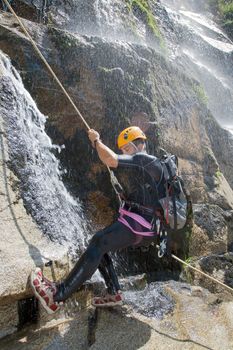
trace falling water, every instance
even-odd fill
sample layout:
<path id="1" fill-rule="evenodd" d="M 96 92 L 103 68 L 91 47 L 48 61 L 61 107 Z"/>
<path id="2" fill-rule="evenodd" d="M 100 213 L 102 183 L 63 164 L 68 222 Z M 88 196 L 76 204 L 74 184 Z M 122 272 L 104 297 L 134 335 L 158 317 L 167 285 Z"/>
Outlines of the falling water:
<path id="1" fill-rule="evenodd" d="M 0 82 L 1 95 L 0 104 L 1 115 L 4 119 L 5 129 L 9 145 L 10 165 L 20 179 L 20 190 L 26 207 L 43 231 L 53 240 L 60 243 L 65 244 L 74 252 L 78 249 L 82 249 L 87 235 L 87 226 L 79 200 L 74 198 L 69 194 L 60 178 L 62 172 L 55 154 L 61 151 L 61 148 L 52 144 L 50 139 L 45 132 L 45 127 L 46 117 L 40 113 L 34 101 L 24 87 L 21 79 L 18 73 L 11 65 L 10 61 L 0 51 L 0 66 L 3 73 Z"/>
<path id="2" fill-rule="evenodd" d="M 113 35 L 114 35 L 120 19 L 119 18 L 116 14 L 116 5 L 111 6 L 111 1 L 109 0 L 95 0 L 95 2 L 94 6 L 95 6 L 97 22 L 100 28 L 100 33 L 102 37 L 107 35 L 107 31 L 104 29 L 107 27 L 109 28 L 109 32 Z M 104 23 L 104 26 L 100 24 Z"/>
<path id="3" fill-rule="evenodd" d="M 200 82 L 202 91 L 198 91 L 203 95 L 206 95 L 205 102 L 213 115 L 222 127 L 232 131 L 233 123 L 233 43 L 222 30 L 212 19 L 211 14 L 199 11 L 205 7 L 205 1 L 169 0 L 162 0 L 159 2 L 151 2 L 152 5 L 151 10 L 160 26 L 166 42 L 167 54 L 171 61 L 178 66 L 189 75 Z M 146 28 L 145 23 L 131 10 L 127 7 L 127 3 L 117 0 L 113 2 L 108 0 L 95 0 L 93 3 L 89 2 L 77 2 L 79 8 L 82 3 L 82 9 L 85 14 L 94 12 L 93 18 L 94 24 L 90 24 L 85 16 L 85 24 L 81 13 L 77 20 L 73 30 L 82 33 L 99 36 L 111 41 L 118 40 L 151 46 L 151 42 L 147 42 Z"/>
<path id="4" fill-rule="evenodd" d="M 207 98 L 207 105 L 216 119 L 223 128 L 226 128 L 232 132 L 233 126 L 233 63 L 232 59 L 233 55 L 233 44 L 223 31 L 210 19 L 210 14 L 206 13 L 199 13 L 195 12 L 195 7 L 192 2 L 182 1 L 175 2 L 170 0 L 161 0 L 162 5 L 166 8 L 167 15 L 173 26 L 173 32 L 166 31 L 167 42 L 170 49 L 170 58 L 179 65 L 186 69 L 187 73 L 197 79 L 202 85 Z"/>

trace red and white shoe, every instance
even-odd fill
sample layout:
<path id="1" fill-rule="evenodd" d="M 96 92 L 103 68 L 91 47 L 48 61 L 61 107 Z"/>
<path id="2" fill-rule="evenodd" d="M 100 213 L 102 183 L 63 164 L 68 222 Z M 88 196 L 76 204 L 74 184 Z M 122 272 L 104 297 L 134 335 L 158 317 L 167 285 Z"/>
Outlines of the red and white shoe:
<path id="1" fill-rule="evenodd" d="M 59 306 L 57 302 L 54 301 L 54 296 L 57 290 L 56 285 L 55 283 L 50 281 L 44 277 L 42 272 L 40 268 L 36 268 L 35 270 L 31 272 L 30 279 L 31 286 L 35 295 L 45 309 L 49 314 L 52 314 L 59 310 Z"/>
<path id="2" fill-rule="evenodd" d="M 120 305 L 122 305 L 123 301 L 123 297 L 121 293 L 118 293 L 114 295 L 107 294 L 104 296 L 98 297 L 94 297 L 92 301 L 92 305 L 96 307 L 112 307 Z"/>

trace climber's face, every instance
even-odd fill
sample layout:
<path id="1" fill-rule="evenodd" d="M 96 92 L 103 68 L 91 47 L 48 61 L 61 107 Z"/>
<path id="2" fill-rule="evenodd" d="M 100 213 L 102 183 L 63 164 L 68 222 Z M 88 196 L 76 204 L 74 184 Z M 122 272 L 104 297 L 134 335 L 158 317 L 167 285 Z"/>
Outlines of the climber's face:
<path id="1" fill-rule="evenodd" d="M 129 143 L 121 147 L 121 150 L 123 154 L 132 155 L 139 152 L 143 152 L 145 149 L 145 144 L 143 143 L 139 143 L 141 144 L 136 145 L 132 142 L 129 142 Z"/>

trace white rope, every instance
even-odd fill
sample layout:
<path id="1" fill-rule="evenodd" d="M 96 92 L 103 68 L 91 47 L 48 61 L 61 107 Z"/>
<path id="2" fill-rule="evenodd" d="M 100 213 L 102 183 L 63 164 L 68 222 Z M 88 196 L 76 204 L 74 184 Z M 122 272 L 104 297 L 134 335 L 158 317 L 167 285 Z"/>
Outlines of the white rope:
<path id="1" fill-rule="evenodd" d="M 171 253 L 172 258 L 173 258 L 178 261 L 192 269 L 197 272 L 201 274 L 207 278 L 208 278 L 216 283 L 217 283 L 230 291 L 233 292 L 233 288 L 232 288 L 218 280 L 211 276 L 210 276 L 202 271 L 196 268 L 189 264 L 172 254 Z"/>
<path id="2" fill-rule="evenodd" d="M 195 271 L 201 274 L 207 278 L 219 284 L 230 291 L 233 292 L 233 288 L 232 288 L 218 280 L 211 276 L 210 276 L 202 271 L 194 267 L 188 263 L 179 258 L 173 254 L 171 254 L 171 257 L 181 263 L 185 265 Z M 159 245 L 157 245 L 155 246 L 159 249 L 160 248 Z"/>

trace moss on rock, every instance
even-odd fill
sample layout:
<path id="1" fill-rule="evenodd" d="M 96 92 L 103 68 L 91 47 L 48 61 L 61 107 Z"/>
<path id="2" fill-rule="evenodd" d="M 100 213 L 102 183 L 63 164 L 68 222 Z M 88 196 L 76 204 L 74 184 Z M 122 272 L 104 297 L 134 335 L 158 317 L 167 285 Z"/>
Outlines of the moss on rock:
<path id="1" fill-rule="evenodd" d="M 128 9 L 137 15 L 145 22 L 152 33 L 153 33 L 155 37 L 159 39 L 161 46 L 163 42 L 161 34 L 158 25 L 154 16 L 151 10 L 150 5 L 148 0 L 127 0 L 127 5 Z"/>
<path id="2" fill-rule="evenodd" d="M 219 18 L 221 26 L 225 29 L 228 35 L 232 38 L 233 38 L 233 1 L 231 0 L 208 0 L 208 1 L 210 8 L 215 15 Z"/>

